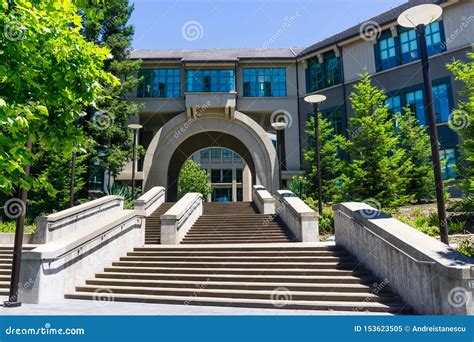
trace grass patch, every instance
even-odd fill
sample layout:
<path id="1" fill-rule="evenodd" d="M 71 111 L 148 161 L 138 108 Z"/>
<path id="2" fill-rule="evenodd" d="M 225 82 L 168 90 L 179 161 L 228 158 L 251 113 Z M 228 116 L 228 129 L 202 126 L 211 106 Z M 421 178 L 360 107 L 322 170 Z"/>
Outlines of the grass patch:
<path id="1" fill-rule="evenodd" d="M 6 222 L 0 222 L 0 233 L 14 233 L 16 228 L 16 221 L 10 221 Z M 36 230 L 36 226 L 33 224 L 25 224 L 24 231 L 25 234 L 30 233 L 34 233 Z"/>

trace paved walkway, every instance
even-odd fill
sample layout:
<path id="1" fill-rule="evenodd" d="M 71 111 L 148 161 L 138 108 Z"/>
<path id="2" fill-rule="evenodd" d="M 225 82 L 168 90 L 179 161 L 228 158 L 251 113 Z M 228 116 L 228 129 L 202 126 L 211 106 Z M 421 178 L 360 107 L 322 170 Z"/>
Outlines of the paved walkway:
<path id="1" fill-rule="evenodd" d="M 24 304 L 18 308 L 8 308 L 0 307 L 0 316 L 5 315 L 174 315 L 276 315 L 369 315 L 363 312 L 323 311 L 295 310 L 239 308 L 184 305 L 150 304 L 110 302 L 103 302 L 97 303 L 92 301 L 78 300 L 64 300 L 43 304 Z M 7 298 L 0 297 L 2 302 Z M 387 315 L 384 312 L 380 315 Z"/>

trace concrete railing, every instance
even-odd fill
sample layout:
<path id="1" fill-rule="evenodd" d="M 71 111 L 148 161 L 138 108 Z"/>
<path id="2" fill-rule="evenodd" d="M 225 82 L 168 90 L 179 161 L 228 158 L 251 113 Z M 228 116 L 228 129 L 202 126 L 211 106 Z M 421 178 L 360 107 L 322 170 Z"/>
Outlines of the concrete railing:
<path id="1" fill-rule="evenodd" d="M 165 202 L 165 187 L 158 186 L 151 189 L 144 194 L 134 202 L 134 208 L 139 211 L 145 216 L 150 216 L 161 204 Z"/>
<path id="2" fill-rule="evenodd" d="M 36 218 L 36 232 L 31 243 L 40 244 L 56 240 L 69 235 L 77 230 L 85 229 L 91 225 L 98 226 L 107 221 L 110 216 L 123 211 L 123 198 L 118 196 L 105 196 L 100 198 L 59 212 L 46 216 L 40 216 Z"/>
<path id="3" fill-rule="evenodd" d="M 381 279 L 409 305 L 413 307 L 417 313 L 432 315 L 474 315 L 472 292 L 474 285 L 474 260 L 464 256 L 448 246 L 387 215 L 382 213 L 363 203 L 350 202 L 334 205 L 336 244 L 341 245 L 352 253 L 370 270 Z"/>
<path id="4" fill-rule="evenodd" d="M 110 213 L 109 221 L 101 224 L 93 224 L 87 229 L 82 229 L 70 232 L 67 236 L 42 245 L 32 250 L 22 252 L 19 300 L 28 303 L 39 303 L 63 299 L 65 294 L 74 290 L 76 286 L 84 283 L 86 279 L 91 278 L 95 273 L 100 272 L 113 261 L 124 255 L 125 252 L 144 244 L 144 218 L 134 210 L 121 210 L 123 211 Z"/>
<path id="5" fill-rule="evenodd" d="M 291 231 L 297 240 L 303 242 L 315 242 L 319 241 L 319 235 L 318 214 L 313 210 L 299 198 L 289 191 L 285 190 L 277 190 L 277 206 L 276 213 Z"/>
<path id="6" fill-rule="evenodd" d="M 202 194 L 198 193 L 187 193 L 174 205 L 166 213 L 161 216 L 161 244 L 179 244 L 192 226 L 202 214 L 203 210 L 203 205 Z"/>
<path id="7" fill-rule="evenodd" d="M 265 214 L 275 214 L 275 200 L 273 196 L 261 185 L 253 185 L 253 201 L 260 213 Z"/>

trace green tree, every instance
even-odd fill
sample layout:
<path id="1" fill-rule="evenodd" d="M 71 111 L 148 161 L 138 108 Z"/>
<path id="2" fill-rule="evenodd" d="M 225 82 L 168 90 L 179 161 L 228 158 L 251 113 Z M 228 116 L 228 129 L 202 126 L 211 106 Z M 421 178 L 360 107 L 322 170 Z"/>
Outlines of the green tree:
<path id="1" fill-rule="evenodd" d="M 418 124 L 418 120 L 409 107 L 405 107 L 403 113 L 396 113 L 395 118 L 397 125 L 397 133 L 399 137 L 399 145 L 405 152 L 403 166 L 404 164 L 403 176 L 406 182 L 405 192 L 404 195 L 411 201 L 421 202 L 423 200 L 428 200 L 433 199 L 434 193 L 434 178 L 432 165 L 430 159 L 431 155 L 430 142 L 430 138 L 426 131 L 425 127 Z"/>
<path id="2" fill-rule="evenodd" d="M 461 207 L 471 218 L 471 225 L 474 225 L 472 222 L 474 210 L 474 62 L 474 53 L 471 52 L 467 54 L 468 62 L 456 60 L 447 66 L 450 71 L 454 74 L 455 79 L 464 83 L 464 88 L 461 94 L 465 100 L 458 103 L 458 108 L 451 117 L 449 123 L 450 127 L 458 133 L 461 137 L 459 145 L 460 155 L 457 161 L 457 171 L 463 180 L 461 186 L 466 195 Z"/>
<path id="3" fill-rule="evenodd" d="M 334 133 L 334 129 L 331 123 L 319 112 L 319 133 L 321 144 L 321 150 L 320 157 L 321 163 L 322 189 L 323 201 L 332 201 L 336 195 L 338 178 L 342 171 L 344 163 L 340 157 L 340 152 L 338 140 Z M 305 184 L 308 188 L 306 194 L 313 198 L 317 198 L 316 174 L 317 170 L 314 146 L 315 142 L 313 137 L 310 144 L 304 154 L 304 158 L 308 166 L 308 170 L 305 176 L 306 181 Z M 309 136 L 314 137 L 314 132 L 315 128 L 314 121 L 314 117 L 311 117 L 307 124 L 306 132 Z"/>
<path id="4" fill-rule="evenodd" d="M 351 157 L 351 161 L 346 165 L 344 173 L 341 178 L 341 190 L 349 199 L 360 200 L 374 199 L 382 205 L 394 205 L 406 202 L 408 199 L 405 193 L 407 182 L 403 177 L 403 172 L 406 167 L 404 150 L 400 147 L 399 138 L 396 131 L 393 118 L 385 104 L 386 96 L 383 91 L 372 85 L 368 74 L 364 74 L 360 82 L 354 86 L 355 91 L 350 95 L 350 100 L 356 116 L 349 119 L 349 139 L 340 138 L 342 145 Z"/>
<path id="5" fill-rule="evenodd" d="M 79 149 L 84 147 L 86 140 L 81 130 L 73 124 L 83 109 L 101 101 L 107 95 L 103 88 L 119 85 L 118 79 L 109 72 L 104 71 L 103 66 L 110 53 L 109 49 L 87 41 L 81 33 L 81 17 L 77 13 L 77 8 L 71 0 L 45 0 L 41 1 L 17 0 L 13 2 L 1 0 L 0 27 L 4 34 L 0 36 L 0 85 L 2 92 L 0 99 L 0 125 L 2 132 L 0 138 L 0 191 L 10 195 L 19 186 L 27 188 L 47 188 L 52 195 L 54 189 L 49 178 L 44 175 L 35 175 L 25 176 L 24 168 L 34 161 L 34 151 L 42 151 L 67 157 L 71 155 L 74 143 Z"/>
<path id="6" fill-rule="evenodd" d="M 199 164 L 189 159 L 183 164 L 183 166 L 179 174 L 178 187 L 178 196 L 181 197 L 189 192 L 194 192 L 201 193 L 205 201 L 211 192 L 211 187 L 209 183 L 208 175 L 206 170 L 202 168 Z"/>

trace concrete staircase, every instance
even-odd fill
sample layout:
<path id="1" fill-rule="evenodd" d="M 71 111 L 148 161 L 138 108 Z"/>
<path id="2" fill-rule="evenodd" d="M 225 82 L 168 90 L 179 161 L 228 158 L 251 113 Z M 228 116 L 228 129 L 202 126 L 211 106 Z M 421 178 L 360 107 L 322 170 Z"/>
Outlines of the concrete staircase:
<path id="1" fill-rule="evenodd" d="M 172 202 L 166 202 L 161 204 L 159 208 L 153 212 L 150 216 L 146 218 L 145 229 L 145 244 L 160 244 L 161 224 L 160 216 L 172 207 L 176 203 Z"/>
<path id="2" fill-rule="evenodd" d="M 0 246 L 0 296 L 8 296 L 9 294 L 13 257 L 13 246 Z M 23 246 L 23 250 L 30 250 L 35 247 L 29 246 Z"/>
<path id="3" fill-rule="evenodd" d="M 346 251 L 338 247 L 318 244 L 285 243 L 287 244 L 180 246 L 147 246 L 135 249 L 90 280 L 65 297 L 72 299 L 95 299 L 98 293 L 108 293 L 116 301 L 132 302 L 226 306 L 318 310 L 334 310 L 403 313 L 408 313 L 413 310 L 402 303 L 400 298 L 392 293 L 387 286 L 381 287 L 377 284 L 377 280 Z"/>
<path id="4" fill-rule="evenodd" d="M 196 221 L 181 243 L 186 244 L 253 243 L 279 243 L 290 242 L 294 239 L 291 234 L 284 224 L 276 217 L 269 215 L 259 214 L 254 206 L 252 202 L 240 202 L 220 203 L 208 202 L 203 204 L 203 215 Z"/>

